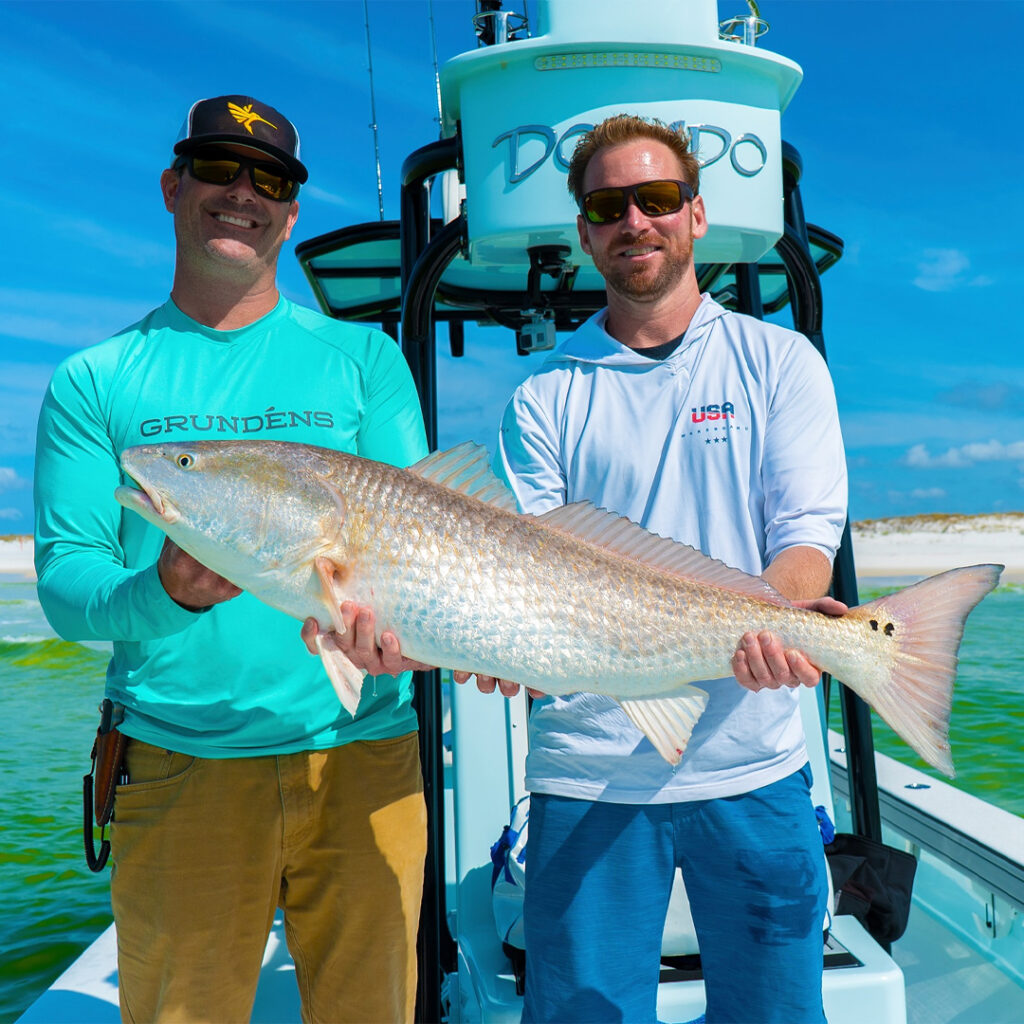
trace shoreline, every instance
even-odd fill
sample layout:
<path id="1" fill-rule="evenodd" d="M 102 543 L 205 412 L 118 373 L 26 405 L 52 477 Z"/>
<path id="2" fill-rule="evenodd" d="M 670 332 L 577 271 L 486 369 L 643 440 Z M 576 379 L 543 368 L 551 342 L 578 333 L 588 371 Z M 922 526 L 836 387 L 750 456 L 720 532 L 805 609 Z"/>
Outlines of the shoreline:
<path id="1" fill-rule="evenodd" d="M 31 535 L 0 536 L 0 582 L 35 582 L 36 578 L 33 560 L 34 552 L 34 541 Z"/>
<path id="2" fill-rule="evenodd" d="M 957 567 L 982 563 L 1005 564 L 1000 583 L 1024 583 L 1024 513 L 973 515 L 926 515 L 864 521 L 852 524 L 854 562 L 857 580 L 904 584 Z M 34 545 L 32 536 L 0 536 L 0 582 L 35 582 L 33 562 Z"/>
<path id="3" fill-rule="evenodd" d="M 1001 584 L 1024 583 L 1024 513 L 972 515 L 924 515 L 864 521 L 852 524 L 853 552 L 857 579 L 867 580 L 907 581 L 937 574 L 957 567 L 985 563 L 997 563 L 1005 566 L 1000 579 Z"/>

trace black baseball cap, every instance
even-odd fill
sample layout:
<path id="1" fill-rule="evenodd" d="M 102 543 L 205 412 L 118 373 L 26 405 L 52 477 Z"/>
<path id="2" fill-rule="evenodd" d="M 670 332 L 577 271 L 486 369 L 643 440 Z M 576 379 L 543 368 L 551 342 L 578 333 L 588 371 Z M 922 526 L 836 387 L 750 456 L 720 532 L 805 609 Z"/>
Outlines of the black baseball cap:
<path id="1" fill-rule="evenodd" d="M 188 153 L 204 145 L 216 143 L 234 143 L 248 146 L 265 152 L 285 165 L 300 184 L 308 180 L 308 171 L 301 161 L 299 135 L 294 125 L 279 111 L 249 96 L 229 95 L 200 100 L 193 104 L 187 115 L 173 149 L 174 154 Z"/>

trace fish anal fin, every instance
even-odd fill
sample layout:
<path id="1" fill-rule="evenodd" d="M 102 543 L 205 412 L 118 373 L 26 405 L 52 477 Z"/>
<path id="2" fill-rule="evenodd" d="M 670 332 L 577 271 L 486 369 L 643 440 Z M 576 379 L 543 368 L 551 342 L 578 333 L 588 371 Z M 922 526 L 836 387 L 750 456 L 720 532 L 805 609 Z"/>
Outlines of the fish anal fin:
<path id="1" fill-rule="evenodd" d="M 321 633 L 315 637 L 315 643 L 326 672 L 343 707 L 354 719 L 359 704 L 364 677 L 364 673 L 354 665 L 337 645 L 337 633 Z"/>
<path id="2" fill-rule="evenodd" d="M 551 509 L 537 518 L 544 525 L 617 555 L 646 565 L 656 570 L 685 578 L 690 581 L 738 593 L 777 605 L 789 607 L 791 603 L 762 578 L 745 573 L 682 543 L 656 535 L 628 519 L 584 501 Z"/>
<path id="3" fill-rule="evenodd" d="M 409 467 L 407 471 L 422 478 L 500 509 L 519 511 L 513 492 L 492 472 L 489 453 L 486 448 L 468 440 L 449 450 L 435 452 Z"/>
<path id="4" fill-rule="evenodd" d="M 621 700 L 619 703 L 629 718 L 648 739 L 663 758 L 670 764 L 676 765 L 685 751 L 694 727 L 706 707 L 709 695 L 700 688 L 687 685 L 673 691 L 672 695 L 650 698 Z"/>

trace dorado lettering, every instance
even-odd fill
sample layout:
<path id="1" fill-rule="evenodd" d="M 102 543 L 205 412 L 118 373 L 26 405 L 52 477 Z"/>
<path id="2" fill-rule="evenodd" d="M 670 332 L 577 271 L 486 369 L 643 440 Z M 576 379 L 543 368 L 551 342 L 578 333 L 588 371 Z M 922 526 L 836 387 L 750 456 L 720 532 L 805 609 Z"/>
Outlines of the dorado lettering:
<path id="1" fill-rule="evenodd" d="M 492 141 L 492 149 L 508 141 L 508 160 L 506 168 L 506 179 L 509 184 L 517 184 L 532 175 L 552 156 L 555 164 L 565 171 L 570 163 L 565 151 L 571 152 L 572 146 L 566 147 L 567 140 L 591 130 L 594 124 L 578 122 L 559 135 L 549 126 L 541 124 L 525 124 L 501 133 Z M 734 171 L 744 177 L 754 177 L 764 169 L 768 160 L 767 146 L 755 133 L 745 133 L 734 139 L 732 133 L 722 127 L 705 123 L 688 123 L 683 119 L 668 125 L 671 129 L 681 131 L 689 136 L 691 149 L 697 153 L 700 167 L 705 168 L 712 166 L 727 155 Z M 521 149 L 527 145 L 534 154 L 542 146 L 544 151 L 527 166 L 520 169 Z M 705 142 L 706 135 L 711 140 L 710 144 Z"/>

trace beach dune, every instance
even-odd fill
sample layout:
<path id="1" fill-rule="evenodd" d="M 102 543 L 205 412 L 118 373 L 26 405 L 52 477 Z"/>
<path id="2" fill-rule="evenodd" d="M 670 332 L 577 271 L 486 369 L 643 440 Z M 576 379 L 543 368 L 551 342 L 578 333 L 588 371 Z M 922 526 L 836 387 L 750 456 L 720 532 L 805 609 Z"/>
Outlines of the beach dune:
<path id="1" fill-rule="evenodd" d="M 852 526 L 854 558 L 858 579 L 920 578 L 963 565 L 992 562 L 1005 564 L 1002 582 L 1024 582 L 1024 512 L 980 515 L 925 515 L 861 521 Z M 0 536 L 0 575 L 17 579 L 34 579 L 33 542 L 30 536 Z"/>
<path id="2" fill-rule="evenodd" d="M 862 521 L 852 525 L 854 559 L 857 577 L 862 579 L 924 577 L 960 566 L 982 563 L 1000 563 L 1006 565 L 1001 582 L 1024 582 L 1024 512 L 980 515 L 925 515 Z"/>

